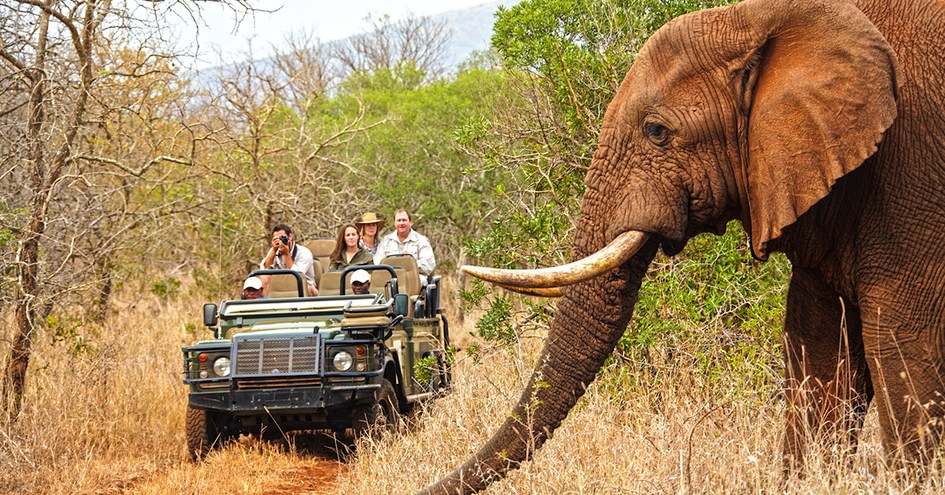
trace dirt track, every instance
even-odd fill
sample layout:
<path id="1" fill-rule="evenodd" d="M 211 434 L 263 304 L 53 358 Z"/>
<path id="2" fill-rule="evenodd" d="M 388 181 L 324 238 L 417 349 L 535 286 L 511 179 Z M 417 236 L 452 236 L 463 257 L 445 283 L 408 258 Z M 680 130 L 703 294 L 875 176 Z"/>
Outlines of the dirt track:
<path id="1" fill-rule="evenodd" d="M 335 438 L 329 435 L 321 434 L 301 434 L 293 436 L 294 449 L 302 459 L 304 464 L 295 466 L 280 472 L 280 483 L 262 492 L 266 495 L 284 495 L 329 493 L 335 486 L 335 481 L 338 476 L 346 467 L 344 452 L 353 449 L 350 438 Z M 290 449 L 289 444 L 283 440 L 276 440 L 272 442 L 280 444 L 285 448 Z"/>
<path id="2" fill-rule="evenodd" d="M 308 467 L 301 467 L 284 472 L 284 481 L 270 490 L 265 491 L 264 495 L 291 495 L 327 493 L 335 487 L 335 480 L 339 474 L 346 467 L 343 463 L 333 460 L 317 459 Z"/>

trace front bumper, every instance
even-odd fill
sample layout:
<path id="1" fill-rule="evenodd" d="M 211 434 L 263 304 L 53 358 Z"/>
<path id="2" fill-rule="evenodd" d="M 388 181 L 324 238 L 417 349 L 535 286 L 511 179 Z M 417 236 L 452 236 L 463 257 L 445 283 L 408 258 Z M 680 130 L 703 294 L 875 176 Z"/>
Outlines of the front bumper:
<path id="1" fill-rule="evenodd" d="M 297 414 L 323 413 L 334 408 L 350 409 L 359 405 L 372 403 L 375 398 L 375 392 L 380 388 L 380 384 L 337 384 L 306 387 L 294 387 L 270 389 L 194 391 L 189 394 L 189 405 L 194 408 L 227 412 L 237 415 L 271 414 L 288 412 Z"/>

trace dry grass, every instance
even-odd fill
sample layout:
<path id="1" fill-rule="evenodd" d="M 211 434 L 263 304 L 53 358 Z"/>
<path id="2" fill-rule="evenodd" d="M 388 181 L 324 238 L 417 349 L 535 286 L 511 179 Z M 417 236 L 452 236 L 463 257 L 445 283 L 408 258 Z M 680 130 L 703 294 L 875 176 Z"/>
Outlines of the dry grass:
<path id="1" fill-rule="evenodd" d="M 807 494 L 866 493 L 937 493 L 944 477 L 940 472 L 924 482 L 894 479 L 884 470 L 875 412 L 871 412 L 857 453 L 846 458 L 848 464 L 811 457 L 811 477 L 782 481 L 780 455 L 780 402 L 776 397 L 760 404 L 756 400 L 726 401 L 696 392 L 690 370 L 678 370 L 676 376 L 661 376 L 662 389 L 615 395 L 612 388 L 616 382 L 648 382 L 648 377 L 620 377 L 621 370 L 612 369 L 593 386 L 550 441 L 536 454 L 535 459 L 488 489 L 485 493 L 578 494 L 802 493 Z M 411 493 L 451 471 L 487 440 L 516 402 L 523 383 L 522 358 L 495 354 L 485 366 L 462 365 L 454 392 L 427 409 L 411 434 L 362 447 L 356 463 L 338 479 L 339 492 L 354 494 Z M 539 345 L 525 345 L 524 360 L 535 358 Z"/>
<path id="2" fill-rule="evenodd" d="M 186 297 L 169 305 L 149 295 L 116 302 L 122 316 L 111 315 L 105 325 L 82 327 L 79 332 L 88 348 L 75 353 L 76 338 L 55 342 L 48 331 L 38 335 L 29 372 L 28 390 L 23 412 L 17 423 L 0 428 L 0 494 L 107 494 L 130 493 L 160 494 L 179 493 L 278 493 L 279 487 L 298 487 L 299 473 L 307 470 L 320 457 L 292 451 L 283 444 L 264 442 L 245 442 L 225 448 L 197 466 L 185 461 L 184 438 L 185 388 L 181 381 L 181 346 L 195 341 L 194 328 L 199 338 L 209 336 L 200 325 L 200 300 Z M 6 358 L 10 336 L 4 333 L 0 350 Z M 337 475 L 337 462 L 324 468 Z"/>
<path id="3" fill-rule="evenodd" d="M 54 342 L 47 331 L 37 337 L 24 413 L 15 424 L 0 427 L 0 493 L 22 494 L 217 493 L 265 494 L 314 493 L 372 494 L 411 493 L 451 471 L 490 436 L 514 404 L 541 345 L 540 337 L 523 340 L 514 352 L 492 351 L 477 366 L 460 355 L 453 392 L 421 408 L 407 434 L 360 444 L 356 458 L 336 463 L 331 440 L 269 442 L 247 439 L 227 446 L 197 465 L 185 461 L 183 426 L 186 394 L 180 379 L 180 346 L 208 334 L 199 326 L 201 299 L 190 297 L 164 304 L 152 296 L 126 295 L 120 317 L 112 315 L 105 325 L 79 329 L 89 349 L 73 353 L 75 340 Z M 668 367 L 658 377 L 630 375 L 627 367 L 607 370 L 535 459 L 489 489 L 488 493 L 628 494 L 643 493 L 938 493 L 945 479 L 940 471 L 925 480 L 896 479 L 884 469 L 875 416 L 871 411 L 858 452 L 842 462 L 812 458 L 812 476 L 783 483 L 780 468 L 780 400 L 775 396 L 734 395 L 722 385 L 702 383 L 698 370 Z M 6 356 L 11 325 L 5 324 L 0 351 Z M 469 329 L 454 327 L 452 333 L 463 341 Z"/>

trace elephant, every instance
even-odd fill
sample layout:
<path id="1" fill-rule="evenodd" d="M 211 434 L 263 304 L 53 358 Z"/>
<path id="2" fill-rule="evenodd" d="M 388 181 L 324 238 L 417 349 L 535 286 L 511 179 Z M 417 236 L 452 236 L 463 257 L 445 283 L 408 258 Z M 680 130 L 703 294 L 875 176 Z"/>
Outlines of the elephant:
<path id="1" fill-rule="evenodd" d="M 746 0 L 733 5 L 688 13 L 665 24 L 645 43 L 603 116 L 598 145 L 588 168 L 570 264 L 528 271 L 464 266 L 467 272 L 516 291 L 562 295 L 534 374 L 517 405 L 487 443 L 457 469 L 421 492 L 427 494 L 476 493 L 530 457 L 564 420 L 628 327 L 646 269 L 660 248 L 669 257 L 680 252 L 695 234 L 724 232 L 729 221 L 738 220 L 750 238 L 751 255 L 764 261 L 772 252 L 784 253 L 792 265 L 783 330 L 785 351 L 783 457 L 786 473 L 803 471 L 805 453 L 816 447 L 853 446 L 869 404 L 876 403 L 884 451 L 903 465 L 923 465 L 941 443 L 945 409 L 945 117 L 945 2 L 938 0 Z"/>

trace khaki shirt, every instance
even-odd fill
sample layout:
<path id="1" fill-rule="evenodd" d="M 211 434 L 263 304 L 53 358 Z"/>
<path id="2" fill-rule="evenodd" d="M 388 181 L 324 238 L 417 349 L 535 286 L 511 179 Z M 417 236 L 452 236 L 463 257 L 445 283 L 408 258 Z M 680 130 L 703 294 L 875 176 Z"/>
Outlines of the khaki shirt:
<path id="1" fill-rule="evenodd" d="M 424 236 L 412 229 L 405 240 L 401 243 L 395 231 L 381 238 L 378 244 L 377 251 L 374 256 L 374 263 L 378 265 L 385 256 L 396 254 L 408 254 L 412 256 L 416 259 L 420 273 L 425 277 L 421 278 L 424 280 L 432 273 L 435 268 L 436 263 L 432 247 L 428 239 Z"/>

